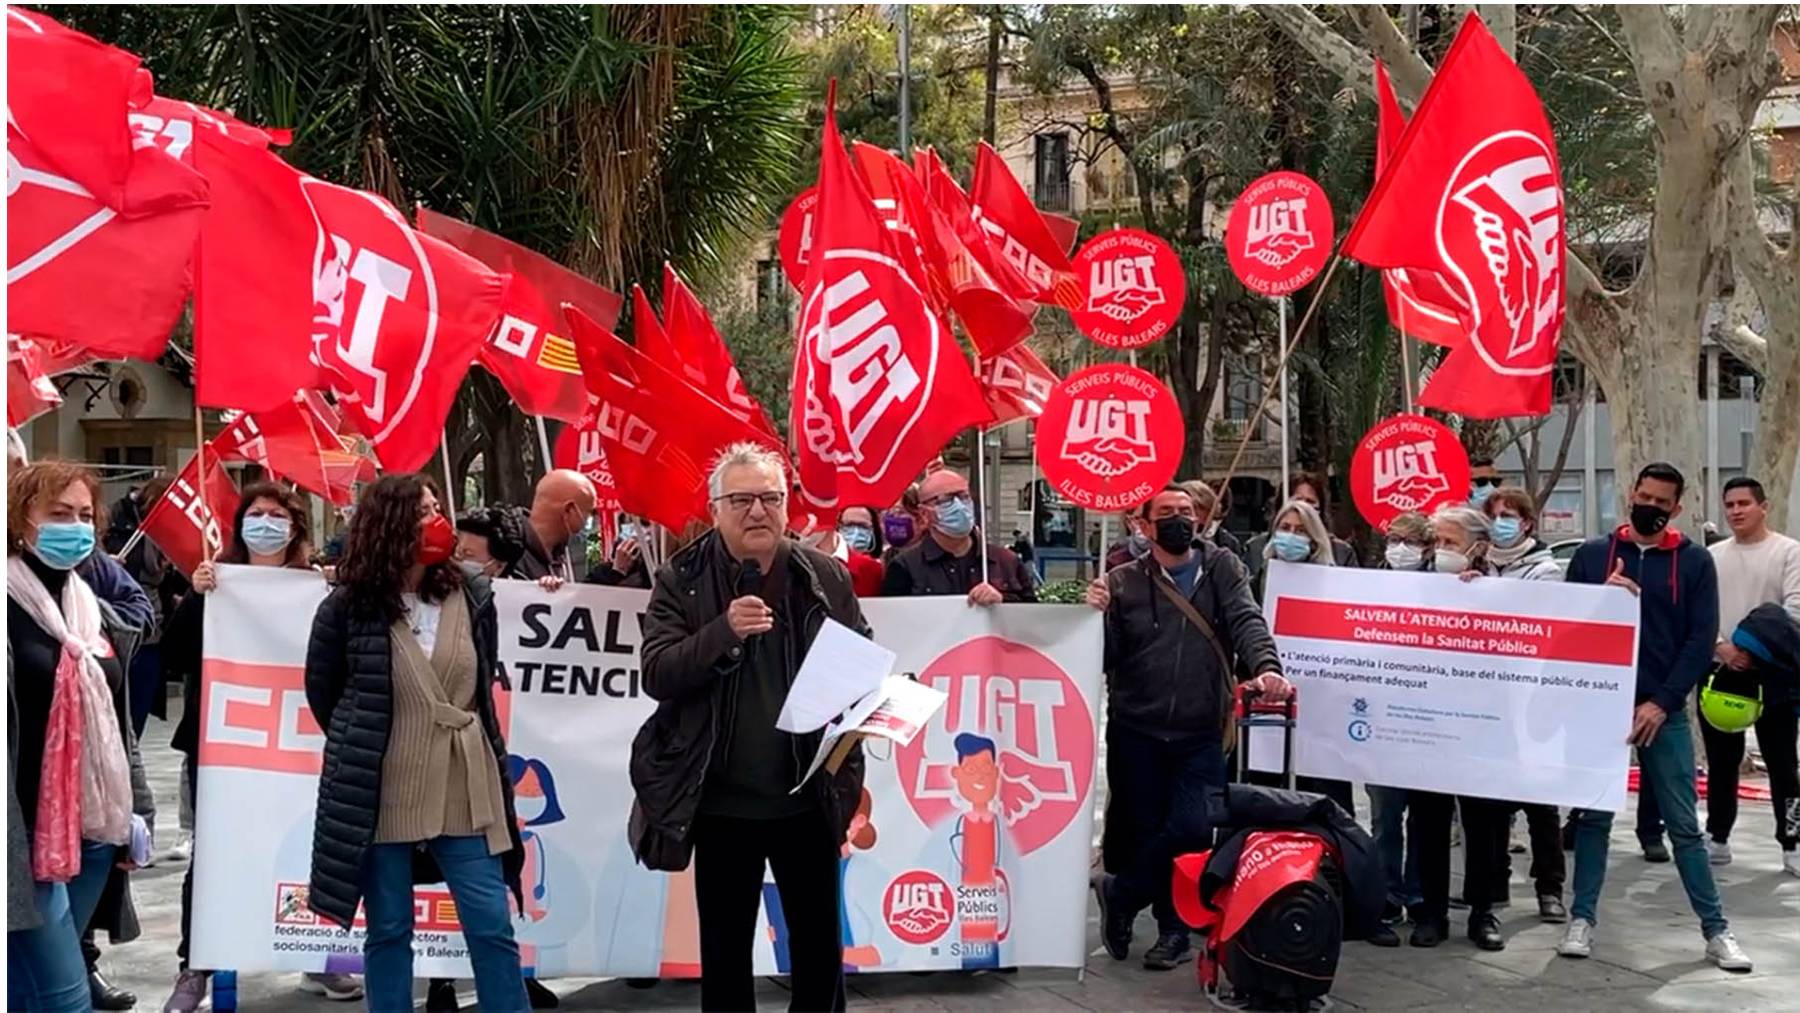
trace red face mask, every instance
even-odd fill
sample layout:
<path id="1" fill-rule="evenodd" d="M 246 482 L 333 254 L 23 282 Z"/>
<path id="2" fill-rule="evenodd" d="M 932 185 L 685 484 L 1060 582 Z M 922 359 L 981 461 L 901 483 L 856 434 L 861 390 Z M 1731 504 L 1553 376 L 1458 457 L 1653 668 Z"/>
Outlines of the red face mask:
<path id="1" fill-rule="evenodd" d="M 420 539 L 415 558 L 421 565 L 430 566 L 445 562 L 450 558 L 455 547 L 457 538 L 454 526 L 441 514 L 436 514 L 420 523 Z"/>

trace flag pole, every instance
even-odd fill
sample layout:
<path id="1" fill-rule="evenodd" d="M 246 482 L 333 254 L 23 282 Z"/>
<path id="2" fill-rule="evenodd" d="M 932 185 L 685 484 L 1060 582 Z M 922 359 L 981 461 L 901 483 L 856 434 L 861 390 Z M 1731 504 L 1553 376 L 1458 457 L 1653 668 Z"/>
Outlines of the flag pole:
<path id="1" fill-rule="evenodd" d="M 1290 405 L 1288 383 L 1289 371 L 1284 353 L 1279 377 L 1281 404 L 1281 456 L 1280 469 L 1281 483 L 1280 488 L 1285 496 L 1289 486 L 1290 464 Z M 1285 349 L 1287 345 L 1287 311 L 1288 299 L 1284 296 L 1277 298 L 1280 346 Z"/>
<path id="2" fill-rule="evenodd" d="M 547 428 L 543 415 L 533 416 L 544 470 L 546 474 L 553 469 L 551 448 L 547 432 Z"/>
<path id="3" fill-rule="evenodd" d="M 977 426 L 976 459 L 977 488 L 980 492 L 983 516 L 980 532 L 982 544 L 978 546 L 981 569 L 981 583 L 990 583 L 987 543 L 990 533 L 989 515 L 993 504 L 990 500 L 986 476 L 986 429 Z"/>
<path id="4" fill-rule="evenodd" d="M 440 443 L 441 458 L 445 476 L 444 497 L 447 515 L 453 519 L 456 515 L 456 509 L 455 496 L 453 491 L 454 479 L 448 447 L 448 435 L 446 431 Z"/>
<path id="5" fill-rule="evenodd" d="M 1334 254 L 1312 299 L 1289 338 L 1283 342 L 1282 352 L 1277 364 L 1277 369 L 1285 370 L 1290 356 L 1319 306 L 1339 264 L 1343 259 L 1341 252 Z M 1228 486 L 1241 462 L 1251 435 L 1267 408 L 1274 386 L 1266 389 L 1255 410 L 1245 422 L 1244 432 L 1237 447 L 1223 482 Z"/>
<path id="6" fill-rule="evenodd" d="M 1414 411 L 1414 401 L 1413 386 L 1415 378 L 1412 371 L 1410 339 L 1405 328 L 1405 297 L 1394 300 L 1400 316 L 1399 327 L 1399 346 L 1402 372 L 1401 381 L 1405 411 L 1410 414 Z"/>
<path id="7" fill-rule="evenodd" d="M 204 457 L 206 446 L 204 434 L 203 411 L 196 398 L 194 402 L 194 425 L 196 438 L 197 473 L 196 497 L 200 505 L 200 516 L 210 516 L 210 509 L 206 501 L 207 469 Z M 203 561 L 209 564 L 213 562 L 213 548 L 202 529 Z M 140 524 L 139 533 L 143 530 Z"/>

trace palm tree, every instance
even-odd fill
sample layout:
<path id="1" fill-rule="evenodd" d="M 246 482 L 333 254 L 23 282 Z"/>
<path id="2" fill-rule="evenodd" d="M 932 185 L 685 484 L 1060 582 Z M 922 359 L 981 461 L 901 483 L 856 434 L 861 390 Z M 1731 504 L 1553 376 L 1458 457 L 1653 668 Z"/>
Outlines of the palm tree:
<path id="1" fill-rule="evenodd" d="M 796 14 L 788 7 L 487 5 L 464 6 L 51 6 L 45 11 L 63 23 L 138 54 L 156 75 L 158 92 L 229 110 L 249 121 L 294 128 L 294 142 L 281 153 L 303 172 L 380 193 L 404 210 L 419 202 L 537 249 L 617 290 L 640 278 L 654 282 L 663 259 L 678 263 L 689 276 L 714 277 L 732 265 L 744 240 L 767 224 L 780 197 L 793 192 L 802 132 L 801 63 L 789 46 Z M 449 422 L 450 449 L 459 478 L 481 457 L 485 497 L 491 502 L 522 502 L 541 465 L 529 424 L 493 378 L 473 370 Z"/>

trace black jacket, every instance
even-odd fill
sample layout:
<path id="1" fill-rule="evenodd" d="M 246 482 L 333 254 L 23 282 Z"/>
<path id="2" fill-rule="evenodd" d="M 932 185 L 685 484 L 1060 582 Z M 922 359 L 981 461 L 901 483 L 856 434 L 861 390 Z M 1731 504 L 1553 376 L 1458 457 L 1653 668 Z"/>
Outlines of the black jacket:
<path id="1" fill-rule="evenodd" d="M 1387 894 L 1387 887 L 1374 840 L 1336 803 L 1322 795 L 1232 783 L 1214 800 L 1213 822 L 1226 836 L 1212 851 L 1201 880 L 1201 900 L 1209 906 L 1216 891 L 1234 881 L 1244 842 L 1250 833 L 1261 830 L 1294 829 L 1312 833 L 1323 839 L 1341 862 L 1345 940 L 1365 939 L 1379 925 Z"/>
<path id="2" fill-rule="evenodd" d="M 1755 607 L 1730 635 L 1734 644 L 1754 658 L 1751 673 L 1763 686 L 1765 707 L 1789 706 L 1800 699 L 1800 627 L 1780 603 L 1767 603 Z"/>
<path id="3" fill-rule="evenodd" d="M 309 707 L 326 736 L 315 820 L 309 903 L 316 913 L 349 928 L 362 896 L 362 869 L 379 817 L 382 763 L 392 726 L 392 623 L 386 616 L 354 610 L 349 589 L 341 586 L 330 593 L 317 609 L 307 652 L 305 683 Z M 523 905 L 520 881 L 523 859 L 503 738 L 494 709 L 493 691 L 497 673 L 497 617 L 490 583 L 481 579 L 465 584 L 478 664 L 475 706 L 494 752 L 503 788 L 505 817 L 514 843 L 503 859 L 507 882 Z M 427 852 L 414 853 L 414 883 L 440 882 L 443 877 Z"/>
<path id="4" fill-rule="evenodd" d="M 731 687 L 744 653 L 725 616 L 733 591 L 718 572 L 719 535 L 711 530 L 671 559 L 658 575 L 642 624 L 640 659 L 643 688 L 659 704 L 633 740 L 629 772 L 636 796 L 628 830 L 635 854 L 646 867 L 664 872 L 685 869 L 691 854 L 691 829 L 719 734 L 730 726 Z M 870 634 L 843 563 L 797 543 L 788 546 L 794 580 L 802 582 L 813 603 L 803 619 L 802 642 L 809 646 L 828 617 L 866 636 Z M 834 776 L 817 776 L 812 783 L 840 846 L 861 794 L 864 758 L 858 744 Z M 822 738 L 817 732 L 794 737 L 799 770 L 809 767 Z"/>
<path id="5" fill-rule="evenodd" d="M 955 558 L 928 533 L 886 562 L 881 593 L 883 597 L 946 595 L 965 595 L 981 581 L 981 564 L 973 549 L 965 556 Z M 1036 602 L 1035 584 L 1025 567 L 1010 549 L 985 543 L 988 563 L 988 581 L 1001 593 L 1005 602 Z"/>
<path id="6" fill-rule="evenodd" d="M 1210 543 L 1197 546 L 1202 570 L 1189 601 L 1210 624 L 1234 664 L 1221 671 L 1215 651 L 1205 636 L 1155 584 L 1172 584 L 1152 555 L 1113 569 L 1106 577 L 1111 599 L 1106 612 L 1104 666 L 1107 677 L 1109 719 L 1150 735 L 1170 739 L 1222 733 L 1230 714 L 1229 690 L 1234 669 L 1253 675 L 1281 669 L 1279 656 L 1261 612 L 1251 596 L 1246 573 L 1233 553 Z"/>

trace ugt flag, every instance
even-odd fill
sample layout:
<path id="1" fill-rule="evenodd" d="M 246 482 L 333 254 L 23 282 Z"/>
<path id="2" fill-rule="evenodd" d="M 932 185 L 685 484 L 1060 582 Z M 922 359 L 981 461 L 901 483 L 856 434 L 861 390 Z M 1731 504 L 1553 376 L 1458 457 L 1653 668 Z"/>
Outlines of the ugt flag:
<path id="1" fill-rule="evenodd" d="M 1551 405 L 1552 378 L 1565 310 L 1565 212 L 1557 152 L 1548 120 L 1531 84 L 1472 12 L 1444 59 L 1393 156 L 1342 247 L 1342 254 L 1374 267 L 1415 269 L 1439 274 L 1465 309 L 1469 338 L 1445 357 L 1420 397 L 1421 405 L 1479 418 L 1545 414 Z"/>

